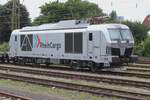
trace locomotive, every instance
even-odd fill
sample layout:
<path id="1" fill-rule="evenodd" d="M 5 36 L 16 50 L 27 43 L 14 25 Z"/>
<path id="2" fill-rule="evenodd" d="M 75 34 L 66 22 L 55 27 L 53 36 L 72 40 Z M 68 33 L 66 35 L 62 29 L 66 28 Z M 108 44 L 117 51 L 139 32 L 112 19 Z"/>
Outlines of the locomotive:
<path id="1" fill-rule="evenodd" d="M 27 63 L 40 64 L 47 64 L 45 65 L 54 64 L 65 64 L 69 65 L 74 69 L 86 68 L 90 68 L 93 72 L 99 68 L 113 68 L 123 64 L 125 62 L 130 62 L 134 61 L 133 51 L 134 43 L 134 39 L 130 30 L 126 25 L 120 24 L 98 24 L 92 25 L 89 23 L 85 21 L 79 20 L 65 20 L 55 23 L 45 24 L 37 26 L 33 26 L 23 27 L 22 29 L 18 29 L 13 31 L 10 37 L 9 45 L 10 49 L 8 55 L 10 59 L 10 60 L 23 64 Z"/>

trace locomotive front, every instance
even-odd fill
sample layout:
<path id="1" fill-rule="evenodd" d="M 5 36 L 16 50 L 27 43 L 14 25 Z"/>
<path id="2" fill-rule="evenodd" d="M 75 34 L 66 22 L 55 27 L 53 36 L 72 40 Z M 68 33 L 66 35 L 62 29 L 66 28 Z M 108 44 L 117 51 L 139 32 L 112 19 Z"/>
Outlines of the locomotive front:
<path id="1" fill-rule="evenodd" d="M 112 56 L 112 64 L 116 64 L 121 63 L 119 64 L 125 63 L 132 62 L 137 58 L 133 56 L 134 40 L 133 36 L 129 28 L 125 25 L 119 24 L 121 25 L 113 25 L 113 27 L 109 27 L 107 28 L 109 35 L 110 39 L 110 43 L 108 47 L 107 45 L 106 52 L 107 54 Z"/>

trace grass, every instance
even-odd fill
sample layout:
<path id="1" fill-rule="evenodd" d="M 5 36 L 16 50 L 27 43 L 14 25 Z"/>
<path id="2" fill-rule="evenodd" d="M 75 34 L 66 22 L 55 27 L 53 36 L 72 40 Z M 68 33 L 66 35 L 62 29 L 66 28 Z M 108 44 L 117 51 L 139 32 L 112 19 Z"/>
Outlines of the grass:
<path id="1" fill-rule="evenodd" d="M 32 84 L 23 82 L 8 80 L 0 79 L 0 86 L 10 88 L 16 90 L 22 91 L 25 92 L 43 94 L 49 95 L 49 94 L 63 98 L 65 99 L 63 100 L 118 100 L 120 99 L 106 97 L 102 97 L 94 95 L 87 93 L 80 92 L 67 90 L 55 88 L 56 87 L 47 87 L 39 85 Z"/>

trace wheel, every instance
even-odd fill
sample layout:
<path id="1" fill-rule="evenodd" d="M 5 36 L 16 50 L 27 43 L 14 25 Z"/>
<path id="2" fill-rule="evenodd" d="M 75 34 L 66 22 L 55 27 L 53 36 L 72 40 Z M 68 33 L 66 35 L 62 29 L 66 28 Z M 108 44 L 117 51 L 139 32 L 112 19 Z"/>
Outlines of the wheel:
<path id="1" fill-rule="evenodd" d="M 92 72 L 96 72 L 97 71 L 97 67 L 93 66 L 91 66 L 90 69 Z"/>
<path id="2" fill-rule="evenodd" d="M 32 58 L 32 65 L 33 67 L 37 67 L 38 66 L 37 59 L 36 58 Z"/>
<path id="3" fill-rule="evenodd" d="M 89 62 L 88 65 L 89 69 L 93 72 L 96 72 L 97 70 L 97 68 L 93 62 Z"/>
<path id="4" fill-rule="evenodd" d="M 45 64 L 47 68 L 50 64 L 49 63 L 45 63 Z"/>
<path id="5" fill-rule="evenodd" d="M 10 61 L 8 57 L 7 59 L 7 63 L 11 62 Z"/>
<path id="6" fill-rule="evenodd" d="M 19 58 L 18 60 L 18 64 L 21 65 L 25 65 L 25 59 L 23 58 Z"/>
<path id="7" fill-rule="evenodd" d="M 20 64 L 22 65 L 26 65 L 25 64 L 24 60 L 21 60 Z"/>
<path id="8" fill-rule="evenodd" d="M 5 62 L 4 58 L 2 58 L 1 61 L 3 64 Z"/>
<path id="9" fill-rule="evenodd" d="M 70 63 L 71 68 L 77 71 L 78 69 L 79 71 L 80 66 L 79 68 L 79 63 L 75 61 L 71 61 L 71 65 Z"/>
<path id="10" fill-rule="evenodd" d="M 14 56 L 12 59 L 12 63 L 15 64 L 16 64 L 16 58 Z"/>

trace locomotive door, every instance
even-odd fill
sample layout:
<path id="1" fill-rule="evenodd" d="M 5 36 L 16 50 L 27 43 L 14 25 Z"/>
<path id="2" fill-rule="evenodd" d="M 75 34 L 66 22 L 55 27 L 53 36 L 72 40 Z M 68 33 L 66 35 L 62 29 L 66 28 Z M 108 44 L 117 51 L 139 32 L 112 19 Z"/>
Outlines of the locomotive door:
<path id="1" fill-rule="evenodd" d="M 87 41 L 88 45 L 87 44 L 88 48 L 87 46 L 88 51 L 87 49 L 88 53 L 88 56 L 91 60 L 93 57 L 93 32 L 89 32 L 88 37 L 88 43 Z"/>
<path id="2" fill-rule="evenodd" d="M 101 50 L 100 51 L 101 45 L 101 32 L 97 31 L 98 32 L 95 32 L 93 40 L 94 45 L 93 46 L 94 51 L 93 49 L 94 54 L 93 52 L 93 54 L 95 61 L 100 59 L 97 58 L 99 58 Z"/>

